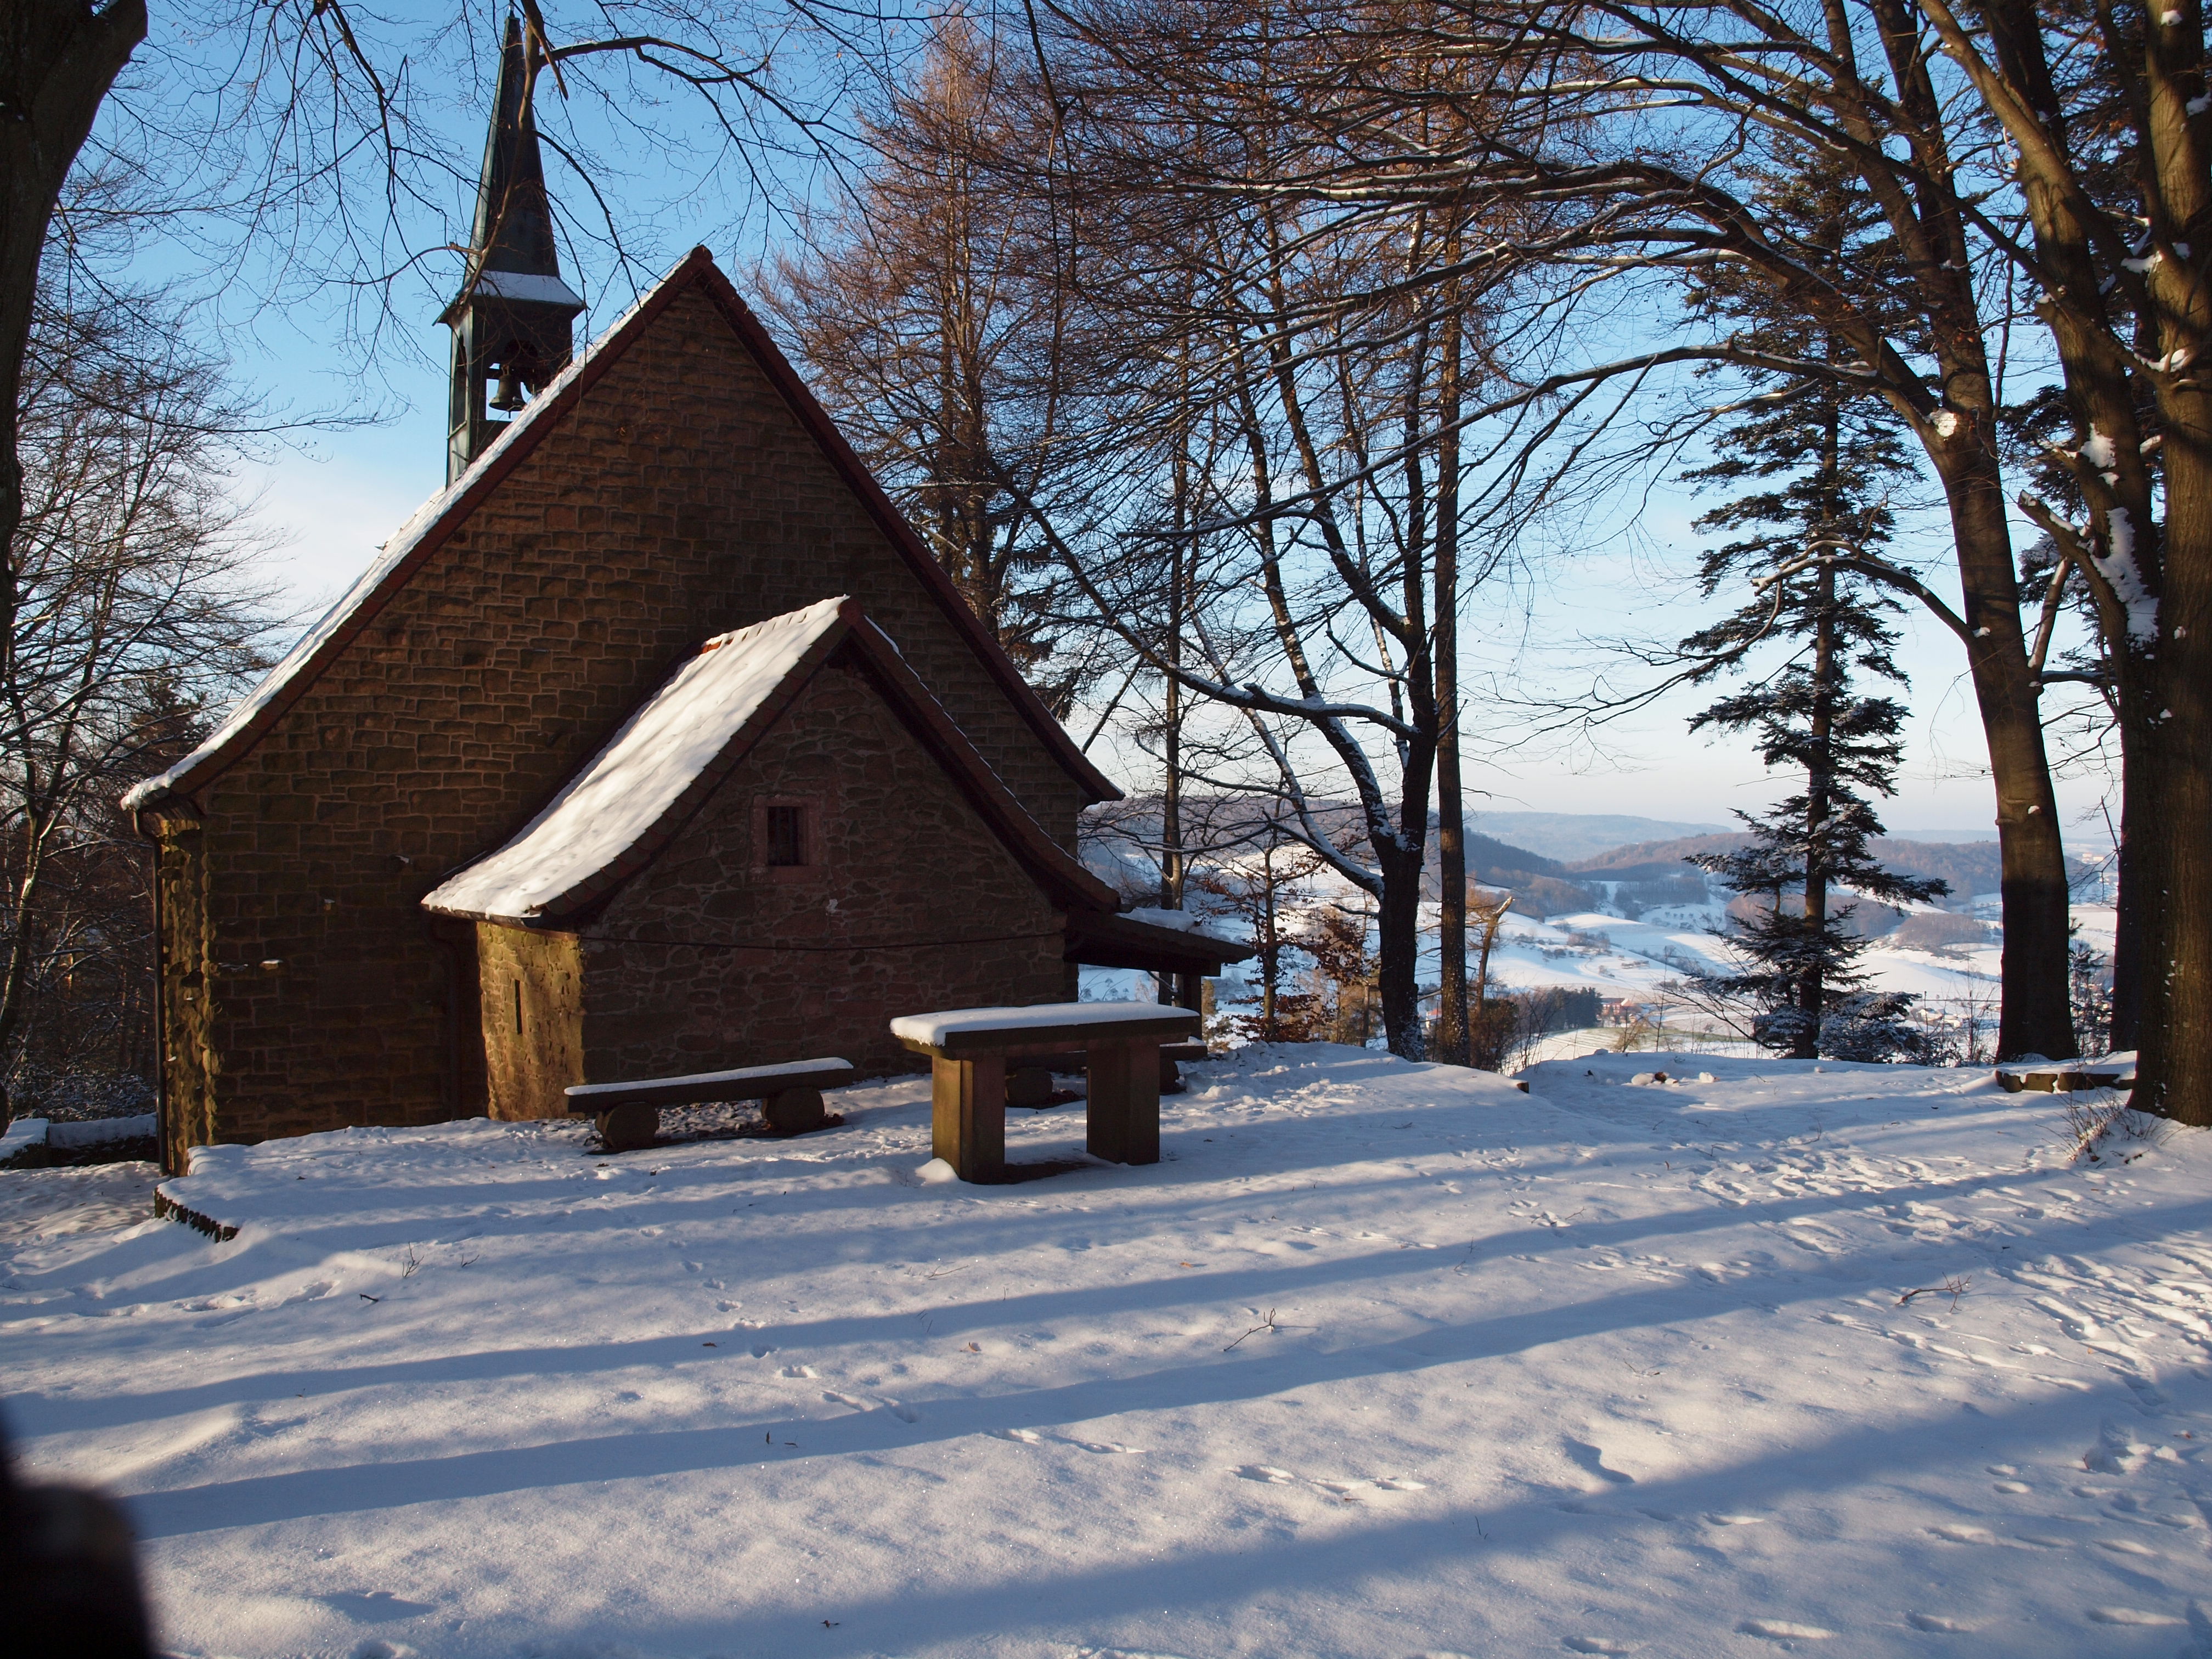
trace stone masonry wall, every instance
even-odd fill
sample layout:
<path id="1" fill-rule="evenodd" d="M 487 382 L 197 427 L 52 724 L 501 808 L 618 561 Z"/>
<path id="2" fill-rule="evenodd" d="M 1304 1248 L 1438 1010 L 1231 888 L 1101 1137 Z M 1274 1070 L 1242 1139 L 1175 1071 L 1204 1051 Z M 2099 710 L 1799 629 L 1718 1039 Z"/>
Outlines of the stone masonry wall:
<path id="1" fill-rule="evenodd" d="M 833 659 L 653 864 L 623 889 L 597 919 L 583 927 L 585 1079 L 609 1082 L 837 1054 L 873 1074 L 920 1068 L 926 1064 L 889 1036 L 891 1017 L 944 1007 L 1059 1000 L 1066 981 L 1058 918 L 1048 901 L 862 675 Z M 805 805 L 815 816 L 814 864 L 804 869 L 767 869 L 757 834 L 768 802 Z"/>
<path id="2" fill-rule="evenodd" d="M 167 998 L 168 1050 L 205 1059 L 170 1067 L 171 1120 L 195 1140 L 240 1141 L 366 1123 L 414 1124 L 484 1110 L 473 943 L 422 913 L 417 901 L 441 878 L 513 835 L 700 639 L 842 592 L 856 593 L 1048 833 L 1073 842 L 1078 793 L 780 400 L 707 297 L 683 292 L 242 759 L 193 792 L 199 820 L 199 908 L 173 904 L 166 950 L 173 963 L 254 964 L 249 973 L 210 972 L 196 1005 Z"/>

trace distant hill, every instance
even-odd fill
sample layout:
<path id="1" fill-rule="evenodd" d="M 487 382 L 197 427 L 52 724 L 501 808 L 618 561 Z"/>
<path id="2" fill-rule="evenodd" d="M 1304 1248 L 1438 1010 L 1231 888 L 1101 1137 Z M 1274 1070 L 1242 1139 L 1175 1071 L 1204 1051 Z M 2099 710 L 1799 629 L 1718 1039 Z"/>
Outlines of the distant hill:
<path id="1" fill-rule="evenodd" d="M 1569 868 L 1575 874 L 1595 875 L 1607 880 L 1646 881 L 1685 874 L 1685 860 L 1692 854 L 1732 851 L 1748 843 L 1751 838 L 1746 832 L 1717 832 L 1659 840 L 1646 840 L 1612 848 L 1573 863 Z"/>
<path id="2" fill-rule="evenodd" d="M 1466 837 L 1466 859 L 1470 879 L 1490 888 L 1511 888 L 1516 895 L 1516 913 L 1540 916 L 1571 914 L 1594 908 L 1597 896 L 1591 890 L 1572 882 L 1561 863 L 1484 834 L 1470 831 Z"/>
<path id="3" fill-rule="evenodd" d="M 1725 826 L 1716 823 L 1685 823 L 1624 815 L 1485 811 L 1466 813 L 1467 828 L 1557 862 L 1586 859 L 1622 844 L 1724 832 Z"/>
<path id="4" fill-rule="evenodd" d="M 1942 879 L 1949 884 L 1954 902 L 2000 890 L 2002 866 L 1999 847 L 1996 842 L 1930 842 L 1878 836 L 1869 848 L 1886 866 L 1904 874 Z M 1748 842 L 1747 834 L 1717 834 L 1640 842 L 1613 848 L 1571 865 L 1565 874 L 1626 881 L 1644 881 L 1684 873 L 1684 860 L 1690 854 L 1732 850 Z"/>

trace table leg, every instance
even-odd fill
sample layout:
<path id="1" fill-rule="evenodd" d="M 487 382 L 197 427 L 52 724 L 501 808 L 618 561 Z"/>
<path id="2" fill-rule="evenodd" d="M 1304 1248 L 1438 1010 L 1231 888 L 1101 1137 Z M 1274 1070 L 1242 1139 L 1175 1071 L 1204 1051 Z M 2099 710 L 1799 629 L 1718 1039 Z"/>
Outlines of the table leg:
<path id="1" fill-rule="evenodd" d="M 1087 1067 L 1086 1149 L 1093 1157 L 1128 1164 L 1150 1164 L 1159 1161 L 1159 1042 L 1097 1042 L 1089 1048 Z"/>
<path id="2" fill-rule="evenodd" d="M 1005 1061 L 1003 1056 L 991 1055 L 966 1059 L 933 1059 L 933 1149 L 934 1156 L 949 1164 L 962 1180 L 987 1184 L 1003 1181 L 1005 1171 Z"/>

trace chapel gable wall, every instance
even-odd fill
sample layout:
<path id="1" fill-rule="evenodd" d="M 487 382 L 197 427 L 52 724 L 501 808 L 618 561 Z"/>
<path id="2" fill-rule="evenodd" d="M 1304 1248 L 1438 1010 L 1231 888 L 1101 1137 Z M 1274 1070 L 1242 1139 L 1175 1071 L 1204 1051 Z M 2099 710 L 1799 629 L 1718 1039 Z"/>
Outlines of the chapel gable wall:
<path id="1" fill-rule="evenodd" d="M 167 950 L 252 970 L 211 985 L 198 1008 L 166 1022 L 207 1055 L 188 1132 L 197 1139 L 250 1140 L 361 1123 L 416 1124 L 485 1110 L 476 954 L 467 929 L 441 928 L 418 902 L 444 877 L 511 836 L 702 639 L 842 592 L 856 594 L 1048 832 L 1073 842 L 1077 791 L 900 559 L 702 292 L 681 292 L 240 759 L 192 793 L 202 820 L 198 938 L 178 918 Z"/>
<path id="2" fill-rule="evenodd" d="M 1067 994 L 1057 914 L 929 753 L 911 737 L 866 678 L 839 658 L 817 672 L 787 711 L 714 791 L 681 834 L 583 927 L 585 1063 L 588 1081 L 617 1081 L 838 1054 L 872 1075 L 919 1068 L 923 1064 L 888 1035 L 893 1016 L 939 1007 L 1055 1000 Z M 762 834 L 768 805 L 799 805 L 808 813 L 811 865 L 769 868 Z"/>

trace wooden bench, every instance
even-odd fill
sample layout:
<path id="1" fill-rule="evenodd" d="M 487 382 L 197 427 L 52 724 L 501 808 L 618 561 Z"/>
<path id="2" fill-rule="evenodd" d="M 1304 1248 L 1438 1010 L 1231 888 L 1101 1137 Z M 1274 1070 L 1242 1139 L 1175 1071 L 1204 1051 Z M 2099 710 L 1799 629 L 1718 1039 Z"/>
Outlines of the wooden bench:
<path id="1" fill-rule="evenodd" d="M 1087 1075 L 1086 1150 L 1096 1158 L 1133 1165 L 1158 1160 L 1161 1045 L 1197 1036 L 1201 1016 L 1192 1011 L 1151 1003 L 1059 1003 L 1024 1008 L 972 1008 L 902 1017 L 891 1022 L 891 1032 L 907 1048 L 933 1059 L 933 1151 L 963 1180 L 988 1183 L 1005 1180 L 1006 1081 L 1009 1060 L 1042 1061 L 1080 1052 Z"/>
<path id="2" fill-rule="evenodd" d="M 2005 1091 L 2070 1092 L 2075 1091 L 2109 1088 L 2134 1084 L 2133 1066 L 2118 1068 L 2093 1064 L 2069 1063 L 2024 1070 L 1996 1069 L 1996 1080 Z"/>
<path id="3" fill-rule="evenodd" d="M 850 1084 L 858 1077 L 855 1066 L 841 1058 L 818 1058 L 770 1066 L 614 1083 L 570 1085 L 564 1091 L 570 1115 L 592 1115 L 607 1149 L 617 1152 L 650 1145 L 658 1131 L 661 1107 L 737 1100 L 762 1099 L 769 1127 L 781 1133 L 797 1133 L 823 1127 L 826 1119 L 820 1091 Z"/>

